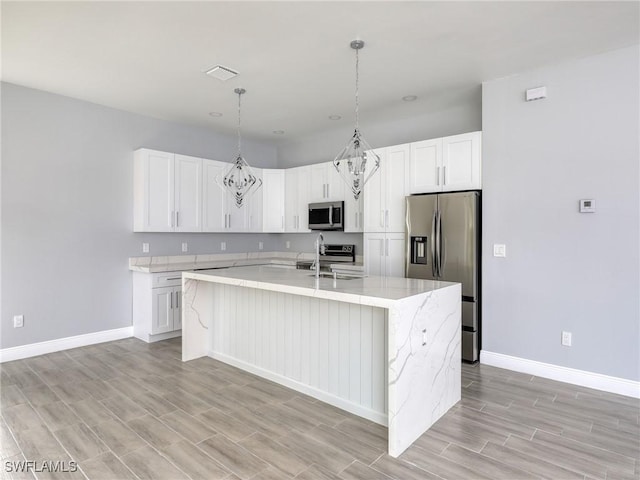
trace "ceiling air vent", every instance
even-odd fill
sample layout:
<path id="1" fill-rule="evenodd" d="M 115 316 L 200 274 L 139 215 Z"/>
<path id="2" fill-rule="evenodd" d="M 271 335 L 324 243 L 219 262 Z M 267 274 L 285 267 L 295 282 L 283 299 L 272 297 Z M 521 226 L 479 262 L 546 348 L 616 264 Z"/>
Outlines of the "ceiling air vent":
<path id="1" fill-rule="evenodd" d="M 204 72 L 208 75 L 221 81 L 225 81 L 234 77 L 238 75 L 238 72 L 231 69 L 227 67 L 221 65 L 217 65 Z"/>

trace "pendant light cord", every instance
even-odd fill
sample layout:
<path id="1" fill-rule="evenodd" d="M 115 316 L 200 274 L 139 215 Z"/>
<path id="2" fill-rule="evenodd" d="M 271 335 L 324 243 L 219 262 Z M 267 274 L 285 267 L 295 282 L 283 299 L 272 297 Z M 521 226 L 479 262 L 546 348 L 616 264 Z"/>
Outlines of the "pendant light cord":
<path id="1" fill-rule="evenodd" d="M 238 136 L 238 156 L 241 156 L 241 97 L 242 93 L 240 91 L 238 94 L 238 126 L 237 130 Z"/>
<path id="2" fill-rule="evenodd" d="M 359 129 L 359 49 L 355 49 L 356 57 L 356 77 L 355 100 L 355 128 L 357 132 Z"/>

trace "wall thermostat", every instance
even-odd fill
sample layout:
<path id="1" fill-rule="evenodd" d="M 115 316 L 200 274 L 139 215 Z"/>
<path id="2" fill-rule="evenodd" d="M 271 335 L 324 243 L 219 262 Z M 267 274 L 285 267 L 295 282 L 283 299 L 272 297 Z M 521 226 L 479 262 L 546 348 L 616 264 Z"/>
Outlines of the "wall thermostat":
<path id="1" fill-rule="evenodd" d="M 579 207 L 580 213 L 595 213 L 596 209 L 595 200 L 591 199 L 581 199 L 579 202 Z"/>

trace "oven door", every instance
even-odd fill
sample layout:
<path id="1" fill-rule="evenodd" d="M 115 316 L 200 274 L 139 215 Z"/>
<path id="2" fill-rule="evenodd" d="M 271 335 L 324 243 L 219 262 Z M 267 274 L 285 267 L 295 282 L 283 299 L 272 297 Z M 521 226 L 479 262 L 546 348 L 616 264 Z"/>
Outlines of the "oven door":
<path id="1" fill-rule="evenodd" d="M 344 228 L 343 224 L 344 202 L 327 202 L 325 203 L 319 203 L 309 204 L 309 229 L 314 230 L 343 230 Z"/>

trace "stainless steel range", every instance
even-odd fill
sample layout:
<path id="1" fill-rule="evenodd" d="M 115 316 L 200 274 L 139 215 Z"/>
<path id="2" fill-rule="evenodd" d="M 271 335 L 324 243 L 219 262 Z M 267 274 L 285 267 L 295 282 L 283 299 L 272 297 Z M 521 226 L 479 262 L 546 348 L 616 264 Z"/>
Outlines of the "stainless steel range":
<path id="1" fill-rule="evenodd" d="M 335 244 L 333 245 L 325 245 L 324 253 L 320 253 L 320 271 L 330 271 L 330 265 L 338 263 L 355 263 L 355 245 L 343 244 Z M 315 261 L 309 260 L 305 260 L 303 261 L 298 261 L 296 264 L 297 269 L 302 269 L 311 270 Z"/>

